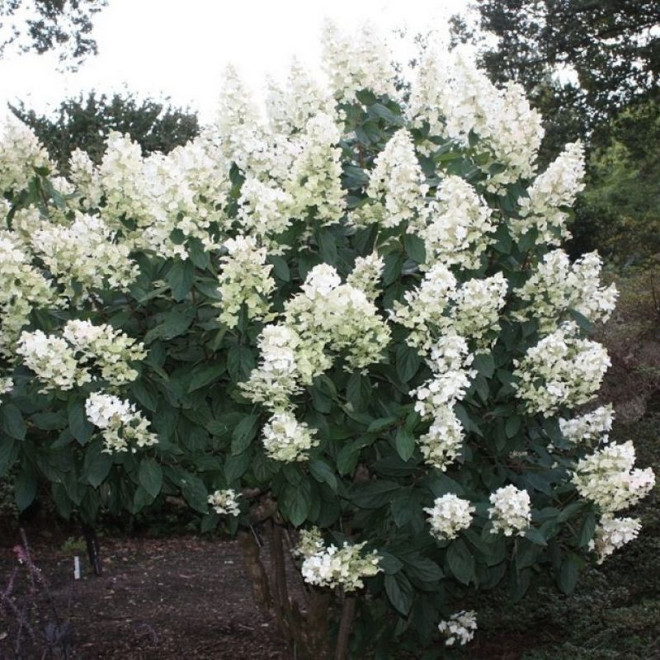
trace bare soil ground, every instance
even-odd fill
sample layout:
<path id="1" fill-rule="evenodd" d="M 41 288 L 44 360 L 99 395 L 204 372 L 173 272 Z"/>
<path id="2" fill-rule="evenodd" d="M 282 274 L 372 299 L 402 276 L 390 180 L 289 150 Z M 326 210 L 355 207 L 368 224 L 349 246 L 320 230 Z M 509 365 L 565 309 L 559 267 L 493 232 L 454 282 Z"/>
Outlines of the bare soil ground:
<path id="1" fill-rule="evenodd" d="M 34 563 L 48 582 L 60 622 L 70 620 L 71 642 L 69 656 L 61 652 L 62 643 L 52 656 L 44 655 L 44 635 L 55 637 L 62 633 L 42 588 L 36 601 L 29 596 L 29 578 L 24 566 L 20 566 L 11 590 L 14 601 L 19 609 L 29 604 L 24 617 L 31 626 L 38 641 L 32 642 L 23 626 L 22 642 L 17 652 L 18 618 L 16 612 L 0 611 L 0 659 L 52 658 L 155 660 L 213 658 L 237 660 L 285 659 L 289 655 L 273 621 L 255 607 L 238 546 L 233 542 L 208 541 L 197 538 L 170 538 L 165 540 L 101 540 L 103 576 L 95 577 L 83 550 L 79 550 L 82 573 L 81 579 L 73 581 L 74 553 L 38 541 L 31 546 L 31 553 Z M 7 593 L 11 573 L 18 565 L 15 552 L 5 537 L 0 550 L 0 591 Z"/>

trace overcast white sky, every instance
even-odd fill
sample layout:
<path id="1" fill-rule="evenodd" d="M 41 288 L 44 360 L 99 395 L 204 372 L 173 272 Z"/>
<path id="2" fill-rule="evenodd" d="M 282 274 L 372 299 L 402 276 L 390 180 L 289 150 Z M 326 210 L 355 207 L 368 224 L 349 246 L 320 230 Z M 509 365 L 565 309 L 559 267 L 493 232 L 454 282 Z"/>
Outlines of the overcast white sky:
<path id="1" fill-rule="evenodd" d="M 0 59 L 0 117 L 6 113 L 6 101 L 24 100 L 29 107 L 44 110 L 81 91 L 95 89 L 101 92 L 113 92 L 125 89 L 154 97 L 169 96 L 173 103 L 199 110 L 204 120 L 212 117 L 222 71 L 229 62 L 234 63 L 249 84 L 256 89 L 267 73 L 283 77 L 294 54 L 305 63 L 317 64 L 320 53 L 319 39 L 323 18 L 330 18 L 348 30 L 365 21 L 372 21 L 386 32 L 398 27 L 407 27 L 411 33 L 445 30 L 449 16 L 465 8 L 466 0 L 187 0 L 109 0 L 108 7 L 96 16 L 94 34 L 99 47 L 99 56 L 89 58 L 76 74 L 58 73 L 54 56 L 20 55 Z"/>

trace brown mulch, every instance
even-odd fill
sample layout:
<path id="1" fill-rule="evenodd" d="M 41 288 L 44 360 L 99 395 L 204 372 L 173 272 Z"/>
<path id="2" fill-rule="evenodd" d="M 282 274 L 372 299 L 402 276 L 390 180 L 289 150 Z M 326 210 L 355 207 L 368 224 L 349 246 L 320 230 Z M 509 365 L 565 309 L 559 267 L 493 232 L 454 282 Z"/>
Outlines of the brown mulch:
<path id="1" fill-rule="evenodd" d="M 273 621 L 255 607 L 238 545 L 234 542 L 191 538 L 169 538 L 165 540 L 142 539 L 130 540 L 100 539 L 104 573 L 99 577 L 94 575 L 83 550 L 78 550 L 82 572 L 81 579 L 73 581 L 74 553 L 38 542 L 31 549 L 33 561 L 47 579 L 60 620 L 70 618 L 72 637 L 70 658 L 90 660 L 94 658 L 136 660 L 204 659 L 259 660 L 289 658 L 286 647 Z M 25 637 L 17 655 L 14 646 L 17 637 L 16 616 L 0 609 L 0 656 L 1 660 L 18 657 L 22 660 L 42 657 L 44 643 L 30 644 Z M 28 618 L 38 636 L 55 620 L 51 609 L 42 593 Z M 12 546 L 0 548 L 0 591 L 6 592 L 10 574 L 18 564 Z M 29 600 L 27 572 L 20 566 L 12 592 L 19 607 Z M 66 657 L 58 653 L 52 657 Z"/>

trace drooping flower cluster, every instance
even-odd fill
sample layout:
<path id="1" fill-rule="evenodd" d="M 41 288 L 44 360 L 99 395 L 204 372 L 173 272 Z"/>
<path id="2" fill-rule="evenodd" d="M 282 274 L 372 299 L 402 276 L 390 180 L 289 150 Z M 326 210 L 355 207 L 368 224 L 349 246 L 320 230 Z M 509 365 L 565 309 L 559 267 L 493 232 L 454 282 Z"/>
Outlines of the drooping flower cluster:
<path id="1" fill-rule="evenodd" d="M 136 409 L 135 405 L 113 395 L 97 392 L 90 394 L 85 403 L 85 409 L 87 417 L 91 423 L 102 430 L 105 453 L 119 453 L 129 451 L 135 453 L 137 449 L 154 445 L 158 443 L 158 436 L 149 431 L 150 422 Z"/>
<path id="2" fill-rule="evenodd" d="M 343 543 L 342 547 L 338 547 L 334 544 L 326 545 L 322 543 L 321 538 L 318 535 L 303 539 L 303 544 L 298 547 L 299 554 L 304 556 L 301 571 L 304 580 L 309 584 L 321 587 L 340 587 L 346 592 L 354 591 L 363 588 L 364 584 L 363 579 L 374 576 L 383 569 L 379 566 L 380 558 L 376 551 L 366 554 L 362 552 L 367 542 L 356 544 Z"/>
<path id="3" fill-rule="evenodd" d="M 528 492 L 517 488 L 513 485 L 500 488 L 490 495 L 490 501 L 493 506 L 489 508 L 489 516 L 492 523 L 491 533 L 495 534 L 501 531 L 506 536 L 518 535 L 522 536 L 531 523 L 531 504 Z"/>
<path id="4" fill-rule="evenodd" d="M 217 490 L 208 496 L 208 502 L 216 514 L 222 515 L 240 516 L 240 507 L 238 501 L 241 495 L 236 493 L 234 489 L 225 489 L 223 490 Z"/>
<path id="5" fill-rule="evenodd" d="M 303 422 L 298 422 L 292 413 L 285 411 L 273 415 L 262 430 L 264 447 L 267 455 L 274 460 L 285 462 L 291 462 L 308 460 L 307 452 L 319 443 L 313 436 L 315 431 Z"/>
<path id="6" fill-rule="evenodd" d="M 461 645 L 464 645 L 473 639 L 477 628 L 476 615 L 475 611 L 460 611 L 450 616 L 449 620 L 441 621 L 438 626 L 438 630 L 447 638 L 445 642 L 445 646 L 452 646 L 457 643 Z"/>
<path id="7" fill-rule="evenodd" d="M 571 442 L 589 444 L 597 440 L 603 443 L 608 442 L 608 433 L 611 431 L 614 418 L 614 413 L 612 405 L 601 406 L 591 412 L 582 415 L 571 419 L 559 418 L 559 425 L 563 436 Z"/>
<path id="8" fill-rule="evenodd" d="M 431 526 L 431 534 L 439 540 L 448 540 L 456 538 L 461 530 L 468 528 L 470 526 L 475 508 L 468 500 L 463 499 L 452 493 L 448 493 L 435 499 L 433 508 L 425 508 L 424 511 L 429 515 L 428 520 Z"/>
<path id="9" fill-rule="evenodd" d="M 576 196 L 584 187 L 584 150 L 580 141 L 566 145 L 564 150 L 534 182 L 527 192 L 527 196 L 519 200 L 521 218 L 510 218 L 510 224 L 513 235 L 519 237 L 533 228 L 538 232 L 537 242 L 549 245 L 559 246 L 561 241 L 571 237 L 565 223 L 568 218 L 567 209 L 574 204 Z"/>
<path id="10" fill-rule="evenodd" d="M 602 515 L 599 524 L 596 529 L 594 538 L 591 542 L 589 547 L 598 554 L 598 564 L 602 563 L 606 557 L 614 553 L 614 551 L 622 547 L 636 538 L 641 530 L 641 524 L 638 519 L 630 518 L 615 518 L 609 514 Z"/>
<path id="11" fill-rule="evenodd" d="M 632 441 L 621 444 L 613 443 L 578 461 L 573 478 L 573 482 L 581 496 L 595 503 L 603 513 L 613 513 L 634 505 L 647 495 L 655 483 L 655 477 L 651 468 L 643 469 L 633 469 L 635 461 L 635 451 Z"/>
<path id="12" fill-rule="evenodd" d="M 415 410 L 425 419 L 431 419 L 430 429 L 419 438 L 419 445 L 426 463 L 443 471 L 459 456 L 464 436 L 462 425 L 454 413 L 454 404 L 462 399 L 474 373 L 468 369 L 472 359 L 465 339 L 457 335 L 446 335 L 439 338 L 432 348 L 427 362 L 433 371 L 433 378 L 412 392 L 416 397 Z"/>
<path id="13" fill-rule="evenodd" d="M 25 365 L 33 371 L 44 385 L 44 391 L 55 389 L 68 390 L 100 378 L 111 387 L 119 387 L 136 379 L 139 374 L 130 364 L 143 359 L 146 355 L 143 345 L 107 324 L 93 325 L 89 321 L 71 320 L 62 329 L 61 336 L 47 335 L 40 330 L 32 332 L 23 332 L 16 349 L 17 354 L 22 356 Z"/>
<path id="14" fill-rule="evenodd" d="M 566 323 L 554 332 L 541 339 L 536 345 L 530 348 L 522 360 L 513 362 L 517 365 L 513 375 L 518 379 L 516 386 L 518 397 L 525 402 L 527 409 L 534 413 L 541 413 L 547 417 L 558 411 L 561 406 L 576 406 L 589 402 L 599 389 L 605 372 L 610 365 L 610 360 L 604 347 L 596 342 L 579 338 L 577 327 L 574 323 Z"/>
<path id="15" fill-rule="evenodd" d="M 600 287 L 600 274 L 602 263 L 597 253 L 593 252 L 583 256 L 571 264 L 568 255 L 562 250 L 556 250 L 546 254 L 533 275 L 516 293 L 518 298 L 527 304 L 525 309 L 517 314 L 519 319 L 536 318 L 539 322 L 539 331 L 544 334 L 555 330 L 558 323 L 567 318 L 567 313 L 571 310 L 577 311 L 594 323 L 606 321 L 614 310 L 618 291 L 613 284 L 607 287 Z"/>
<path id="16" fill-rule="evenodd" d="M 28 323 L 30 314 L 33 309 L 55 307 L 58 303 L 57 294 L 40 271 L 31 265 L 31 258 L 17 239 L 10 231 L 0 231 L 0 354 L 8 358 L 12 357 L 15 343 L 19 337 L 22 328 Z"/>
<path id="17" fill-rule="evenodd" d="M 217 305 L 221 308 L 220 321 L 232 328 L 238 324 L 240 312 L 244 305 L 248 319 L 269 319 L 270 302 L 268 297 L 276 285 L 270 274 L 273 266 L 266 264 L 267 252 L 266 248 L 258 247 L 255 238 L 239 236 L 234 239 L 228 239 L 224 245 L 229 253 L 222 258 L 223 267 L 219 280 L 219 292 L 222 299 Z"/>

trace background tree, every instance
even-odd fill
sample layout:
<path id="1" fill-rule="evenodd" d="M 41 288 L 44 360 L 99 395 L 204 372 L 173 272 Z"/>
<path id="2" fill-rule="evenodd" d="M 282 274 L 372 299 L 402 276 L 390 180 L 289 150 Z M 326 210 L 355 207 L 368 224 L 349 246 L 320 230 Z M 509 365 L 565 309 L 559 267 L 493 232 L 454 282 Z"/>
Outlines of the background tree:
<path id="1" fill-rule="evenodd" d="M 195 112 L 174 107 L 153 99 L 139 100 L 134 96 L 115 94 L 111 97 L 91 91 L 87 96 L 64 100 L 52 115 L 40 114 L 26 108 L 24 103 L 10 107 L 15 116 L 31 128 L 57 164 L 61 171 L 66 172 L 72 151 L 82 148 L 98 165 L 105 151 L 107 135 L 112 131 L 128 134 L 135 142 L 139 143 L 145 155 L 158 151 L 165 153 L 197 136 L 199 132 L 198 118 Z"/>
<path id="2" fill-rule="evenodd" d="M 657 223 L 653 209 L 657 204 L 655 155 L 658 151 L 658 71 L 660 67 L 659 40 L 653 28 L 660 23 L 660 5 L 644 0 L 475 0 L 476 22 L 455 15 L 452 21 L 454 41 L 469 41 L 482 47 L 481 62 L 493 82 L 515 80 L 522 84 L 533 104 L 544 115 L 546 135 L 540 155 L 541 167 L 555 157 L 565 143 L 579 137 L 585 141 L 588 155 L 587 192 L 578 200 L 572 250 L 577 253 L 597 248 L 612 255 L 615 248 L 621 261 L 640 259 L 657 252 L 657 241 L 647 240 Z M 495 46 L 487 38 L 488 34 L 498 37 Z"/>
<path id="3" fill-rule="evenodd" d="M 2 56 L 10 45 L 16 47 L 23 52 L 33 51 L 41 54 L 50 51 L 58 51 L 60 60 L 75 68 L 87 55 L 98 53 L 95 41 L 90 35 L 93 26 L 92 17 L 106 6 L 108 0 L 0 0 L 0 56 Z"/>

